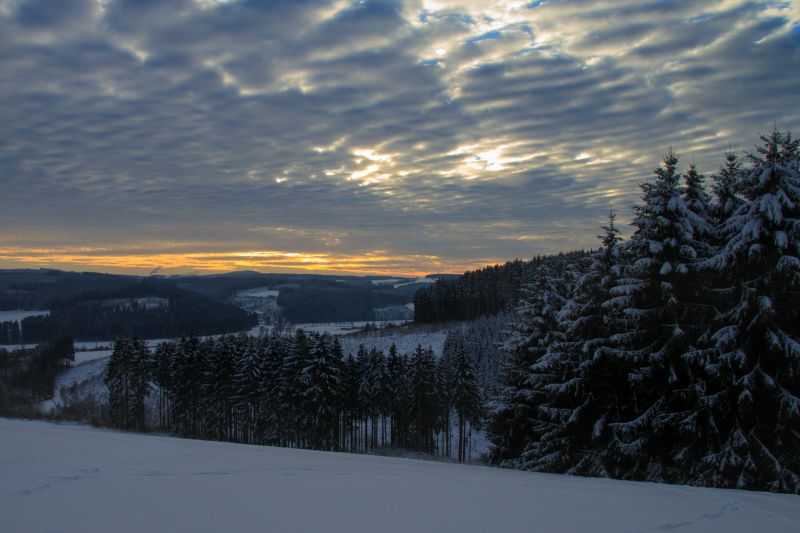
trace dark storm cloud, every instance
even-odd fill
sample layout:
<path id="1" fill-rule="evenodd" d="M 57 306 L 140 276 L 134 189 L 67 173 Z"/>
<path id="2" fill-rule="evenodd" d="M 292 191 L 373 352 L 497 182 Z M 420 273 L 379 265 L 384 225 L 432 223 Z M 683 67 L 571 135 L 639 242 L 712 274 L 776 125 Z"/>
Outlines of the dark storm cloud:
<path id="1" fill-rule="evenodd" d="M 341 260 L 380 251 L 407 269 L 415 260 L 421 270 L 465 266 L 498 259 L 590 246 L 610 204 L 626 215 L 638 195 L 637 182 L 648 177 L 669 145 L 713 173 L 722 150 L 731 143 L 748 148 L 759 130 L 799 123 L 800 46 L 798 8 L 792 3 L 720 1 L 684 2 L 547 2 L 532 7 L 505 1 L 175 1 L 19 1 L 0 2 L 0 225 L 0 264 L 25 264 L 25 249 L 135 249 L 141 254 L 179 250 L 193 253 L 268 250 L 313 254 L 321 251 Z"/>

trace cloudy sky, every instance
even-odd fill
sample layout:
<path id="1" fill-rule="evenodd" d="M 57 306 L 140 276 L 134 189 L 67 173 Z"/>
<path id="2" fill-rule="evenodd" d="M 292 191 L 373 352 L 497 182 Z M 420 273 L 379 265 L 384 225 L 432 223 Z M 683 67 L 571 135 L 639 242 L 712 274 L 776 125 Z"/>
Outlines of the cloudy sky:
<path id="1" fill-rule="evenodd" d="M 592 246 L 610 205 L 626 223 L 639 188 L 670 146 L 707 173 L 714 173 L 727 146 L 750 150 L 760 131 L 800 127 L 800 2 L 718 0 L 567 1 L 437 0 L 358 1 L 264 0 L 0 0 L 0 268 L 46 267 L 114 272 L 206 272 L 235 270 L 399 273 L 455 272 L 516 257 Z"/>

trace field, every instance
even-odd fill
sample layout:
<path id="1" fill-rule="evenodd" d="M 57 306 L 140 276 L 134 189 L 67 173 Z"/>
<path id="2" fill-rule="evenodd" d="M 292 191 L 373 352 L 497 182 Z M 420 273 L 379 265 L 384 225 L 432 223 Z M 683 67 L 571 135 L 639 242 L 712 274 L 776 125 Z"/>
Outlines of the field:
<path id="1" fill-rule="evenodd" d="M 0 419 L 0 513 L 5 531 L 19 533 L 50 531 L 69 533 L 166 531 L 177 532 L 265 531 L 274 532 L 490 532 L 574 532 L 615 533 L 657 531 L 748 533 L 756 531 L 776 533 L 800 531 L 800 497 L 561 476 L 406 459 L 251 446 L 122 433 L 78 426 Z"/>

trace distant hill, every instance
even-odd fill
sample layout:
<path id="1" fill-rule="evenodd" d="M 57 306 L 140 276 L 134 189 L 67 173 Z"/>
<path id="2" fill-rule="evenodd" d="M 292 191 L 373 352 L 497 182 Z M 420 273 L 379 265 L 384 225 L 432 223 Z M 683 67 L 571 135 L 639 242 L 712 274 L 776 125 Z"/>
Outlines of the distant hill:
<path id="1" fill-rule="evenodd" d="M 435 280 L 454 277 L 449 274 L 433 274 L 424 278 L 306 274 L 275 274 L 244 271 L 210 275 L 164 276 L 139 276 L 70 272 L 48 269 L 34 270 L 0 270 L 0 310 L 30 309 L 51 310 L 50 316 L 26 319 L 23 328 L 26 342 L 36 342 L 51 335 L 66 334 L 91 340 L 98 338 L 109 339 L 118 334 L 165 337 L 188 333 L 187 328 L 200 335 L 247 329 L 256 324 L 256 317 L 240 308 L 258 313 L 267 321 L 280 319 L 295 323 L 412 319 L 411 307 L 415 293 Z M 0 343 L 9 342 L 3 335 L 4 329 L 0 328 Z"/>

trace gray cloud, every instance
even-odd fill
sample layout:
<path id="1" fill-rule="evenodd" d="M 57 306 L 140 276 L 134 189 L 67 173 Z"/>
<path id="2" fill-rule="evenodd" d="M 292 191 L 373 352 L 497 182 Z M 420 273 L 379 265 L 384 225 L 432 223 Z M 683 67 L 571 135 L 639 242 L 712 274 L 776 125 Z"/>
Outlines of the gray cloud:
<path id="1" fill-rule="evenodd" d="M 431 255 L 448 268 L 591 245 L 611 203 L 626 217 L 638 196 L 637 182 L 648 177 L 670 145 L 711 174 L 729 143 L 748 148 L 759 131 L 796 125 L 800 116 L 800 9 L 792 3 L 722 1 L 637 3 L 617 1 L 533 3 L 531 8 L 507 1 L 215 1 L 146 2 L 72 0 L 58 3 L 25 0 L 0 4 L 0 225 L 0 264 L 16 264 L 1 249 L 125 247 L 145 253 L 263 250 L 357 256 L 380 250 L 406 268 L 418 258 L 419 270 L 436 269 Z"/>

